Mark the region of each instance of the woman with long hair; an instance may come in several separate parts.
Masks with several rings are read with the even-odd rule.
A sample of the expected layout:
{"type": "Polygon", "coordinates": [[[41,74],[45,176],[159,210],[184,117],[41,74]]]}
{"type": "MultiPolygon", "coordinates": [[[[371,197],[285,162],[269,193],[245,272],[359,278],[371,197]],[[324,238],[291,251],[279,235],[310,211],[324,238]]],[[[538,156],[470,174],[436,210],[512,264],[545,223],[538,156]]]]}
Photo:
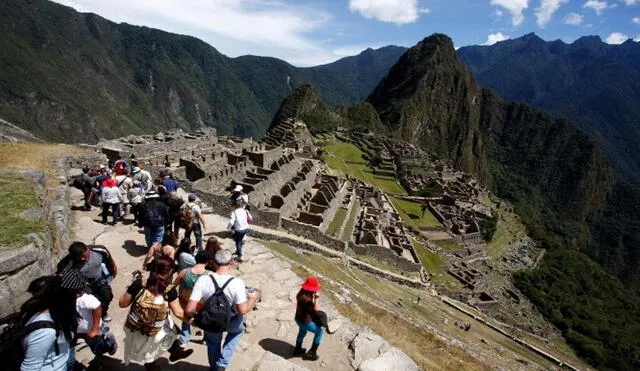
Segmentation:
{"type": "Polygon", "coordinates": [[[196,264],[195,260],[194,251],[194,246],[191,245],[191,240],[188,238],[183,238],[180,243],[178,248],[176,252],[176,258],[178,266],[178,270],[181,271],[196,264]]]}
{"type": "MultiPolygon", "coordinates": [[[[181,306],[184,309],[189,301],[193,288],[198,278],[209,273],[207,269],[208,264],[212,261],[215,255],[205,249],[197,253],[195,258],[196,264],[192,267],[187,268],[181,271],[176,278],[174,285],[179,286],[179,298],[181,306]]],[[[191,327],[189,323],[183,321],[181,328],[181,333],[179,337],[182,344],[187,344],[191,336],[191,327]]]]}
{"type": "Polygon", "coordinates": [[[37,329],[28,333],[21,342],[25,351],[25,356],[21,366],[21,371],[40,370],[46,371],[65,370],[70,362],[70,351],[78,324],[78,315],[75,308],[76,296],[74,292],[61,287],[63,277],[52,277],[43,283],[39,294],[31,298],[21,306],[20,321],[21,326],[27,326],[33,323],[41,321],[52,323],[50,327],[37,329]]]}
{"type": "Polygon", "coordinates": [[[190,349],[183,349],[177,339],[177,332],[170,312],[179,319],[183,320],[183,310],[179,303],[177,289],[167,284],[167,279],[171,276],[174,265],[173,259],[167,256],[162,256],[157,259],[154,269],[150,274],[148,279],[143,284],[140,272],[119,300],[120,308],[131,307],[124,327],[125,337],[124,358],[125,364],[134,361],[144,363],[146,370],[158,370],[159,367],[156,362],[163,352],[168,350],[171,362],[188,357],[194,351],[190,349]]]}
{"type": "Polygon", "coordinates": [[[302,356],[307,359],[316,361],[318,359],[317,350],[322,340],[324,332],[319,323],[321,322],[320,315],[319,291],[321,287],[318,281],[315,277],[309,277],[302,285],[296,297],[297,303],[295,317],[295,321],[299,328],[294,352],[294,356],[302,356]],[[306,354],[302,344],[307,332],[312,332],[314,335],[312,346],[306,354]]]}
{"type": "Polygon", "coordinates": [[[217,266],[214,259],[213,258],[217,252],[218,251],[223,249],[223,247],[221,243],[220,243],[218,239],[212,236],[208,239],[206,244],[205,247],[205,251],[208,251],[211,255],[212,259],[211,257],[209,264],[207,265],[207,269],[211,271],[216,271],[217,267],[217,266]]]}

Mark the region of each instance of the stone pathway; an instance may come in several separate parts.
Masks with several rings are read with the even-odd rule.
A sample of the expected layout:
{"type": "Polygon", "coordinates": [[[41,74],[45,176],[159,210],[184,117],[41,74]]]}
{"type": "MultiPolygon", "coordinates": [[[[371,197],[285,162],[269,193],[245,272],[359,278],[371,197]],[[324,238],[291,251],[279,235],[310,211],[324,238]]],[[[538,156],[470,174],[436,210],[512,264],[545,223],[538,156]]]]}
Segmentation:
{"type": "MultiPolygon", "coordinates": [[[[263,294],[262,302],[258,304],[258,309],[249,313],[245,318],[247,329],[233,358],[229,370],[317,370],[321,369],[340,370],[352,370],[368,358],[377,370],[384,369],[377,363],[397,356],[397,350],[389,347],[384,340],[352,323],[338,313],[325,299],[321,304],[338,331],[332,335],[325,334],[324,340],[318,351],[320,359],[314,362],[291,357],[298,328],[293,320],[295,309],[295,296],[303,280],[292,271],[289,264],[280,260],[263,245],[249,237],[245,244],[247,262],[240,264],[234,273],[247,284],[261,289],[263,294]],[[360,346],[353,356],[348,344],[356,337],[376,340],[371,347],[360,346]]],[[[115,226],[106,226],[98,223],[98,209],[89,212],[74,211],[74,234],[79,241],[105,245],[113,255],[119,267],[119,273],[112,285],[115,298],[111,305],[109,312],[113,319],[109,326],[121,345],[115,355],[91,363],[91,369],[113,370],[126,368],[122,362],[123,346],[123,326],[128,310],[119,308],[116,302],[131,281],[133,272],[141,267],[143,258],[146,252],[143,233],[132,224],[119,224],[115,226]]],[[[171,364],[165,356],[158,361],[162,368],[168,370],[208,370],[206,347],[201,341],[202,336],[194,336],[188,347],[194,349],[194,353],[187,359],[171,364]]],[[[216,215],[206,215],[207,228],[205,238],[225,230],[227,219],[216,215]]],[[[87,365],[94,357],[85,347],[78,352],[78,359],[87,365]]],[[[231,238],[218,238],[225,247],[234,250],[231,238]]],[[[307,334],[304,347],[310,347],[312,334],[307,334]]],[[[143,369],[142,365],[132,364],[126,369],[143,369]]],[[[79,200],[81,195],[72,192],[73,199],[79,200]]],[[[367,369],[363,363],[361,369],[367,369]]],[[[369,346],[371,341],[365,341],[369,346]]]]}

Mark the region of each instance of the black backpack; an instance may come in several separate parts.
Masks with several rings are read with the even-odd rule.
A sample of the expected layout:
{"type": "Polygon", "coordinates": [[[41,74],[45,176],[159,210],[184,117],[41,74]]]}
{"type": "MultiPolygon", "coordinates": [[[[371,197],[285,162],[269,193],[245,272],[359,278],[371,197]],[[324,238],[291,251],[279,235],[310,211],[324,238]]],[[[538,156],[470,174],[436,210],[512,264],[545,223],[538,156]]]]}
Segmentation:
{"type": "Polygon", "coordinates": [[[208,275],[215,287],[215,292],[204,304],[203,308],[199,311],[197,313],[194,320],[195,325],[204,330],[214,332],[223,332],[228,330],[229,323],[234,314],[232,305],[226,297],[223,292],[226,287],[235,277],[231,278],[220,288],[212,275],[208,275]]]}
{"type": "Polygon", "coordinates": [[[144,202],[141,209],[140,216],[140,224],[144,227],[157,228],[166,224],[160,212],[153,202],[144,202]]]}
{"type": "Polygon", "coordinates": [[[47,328],[52,328],[56,330],[56,340],[54,344],[56,355],[60,354],[58,342],[59,331],[52,321],[42,320],[44,321],[36,321],[27,325],[21,325],[17,322],[10,324],[0,335],[0,360],[2,360],[2,369],[9,371],[19,371],[25,356],[25,350],[22,344],[22,339],[35,330],[47,328]]]}

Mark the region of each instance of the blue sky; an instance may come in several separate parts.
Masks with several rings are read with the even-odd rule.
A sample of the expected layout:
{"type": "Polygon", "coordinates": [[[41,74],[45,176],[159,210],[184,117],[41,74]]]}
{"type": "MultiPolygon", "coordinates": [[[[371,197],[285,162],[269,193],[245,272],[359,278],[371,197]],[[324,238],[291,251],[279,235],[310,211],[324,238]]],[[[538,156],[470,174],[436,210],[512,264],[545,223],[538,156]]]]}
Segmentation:
{"type": "Polygon", "coordinates": [[[122,0],[54,0],[83,12],[93,12],[113,21],[153,27],[171,32],[190,35],[200,38],[230,57],[248,54],[277,57],[299,67],[328,63],[345,56],[357,54],[368,47],[376,48],[391,44],[409,47],[428,35],[437,32],[448,34],[457,46],[488,44],[534,32],[547,41],[559,39],[569,43],[582,36],[595,34],[610,44],[621,43],[630,38],[640,42],[640,0],[377,0],[122,0]]]}

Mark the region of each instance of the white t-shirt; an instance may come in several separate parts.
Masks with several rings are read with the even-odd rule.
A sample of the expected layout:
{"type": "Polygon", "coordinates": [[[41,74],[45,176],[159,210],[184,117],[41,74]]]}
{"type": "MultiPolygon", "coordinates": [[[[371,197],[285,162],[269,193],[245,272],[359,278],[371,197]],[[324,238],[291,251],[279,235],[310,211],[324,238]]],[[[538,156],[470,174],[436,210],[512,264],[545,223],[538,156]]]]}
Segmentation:
{"type": "Polygon", "coordinates": [[[95,296],[90,294],[85,293],[76,300],[76,309],[80,317],[78,323],[78,328],[77,332],[80,334],[85,334],[89,332],[93,325],[93,318],[92,311],[100,307],[101,303],[95,296]]]}
{"type": "Polygon", "coordinates": [[[247,230],[249,228],[249,224],[247,220],[249,213],[246,209],[242,208],[236,208],[231,212],[228,227],[228,229],[232,230],[241,231],[247,230]]]}
{"type": "MultiPolygon", "coordinates": [[[[229,301],[233,306],[247,302],[246,288],[244,282],[240,279],[236,277],[230,282],[224,290],[224,294],[229,301]]],[[[193,301],[208,300],[215,292],[215,287],[209,275],[204,275],[199,277],[191,293],[190,300],[193,301]]],[[[212,273],[219,287],[221,287],[233,276],[228,274],[226,275],[220,275],[216,273],[212,273]]]]}

